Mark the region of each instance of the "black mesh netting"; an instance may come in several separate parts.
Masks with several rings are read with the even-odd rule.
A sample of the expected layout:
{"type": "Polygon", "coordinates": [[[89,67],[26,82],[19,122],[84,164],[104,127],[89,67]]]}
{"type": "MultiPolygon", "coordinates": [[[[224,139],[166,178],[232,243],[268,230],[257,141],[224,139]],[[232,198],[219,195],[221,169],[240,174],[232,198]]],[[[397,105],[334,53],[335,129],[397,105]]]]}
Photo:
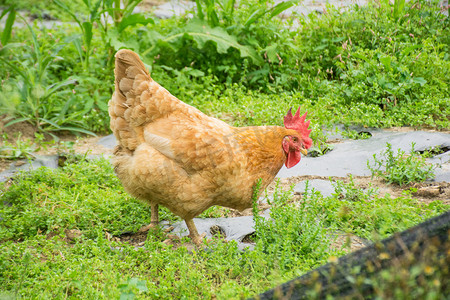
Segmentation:
{"type": "Polygon", "coordinates": [[[255,297],[257,299],[370,299],[374,298],[383,299],[448,299],[450,292],[450,210],[443,214],[393,236],[347,255],[341,258],[335,263],[329,263],[288,282],[255,297]]]}

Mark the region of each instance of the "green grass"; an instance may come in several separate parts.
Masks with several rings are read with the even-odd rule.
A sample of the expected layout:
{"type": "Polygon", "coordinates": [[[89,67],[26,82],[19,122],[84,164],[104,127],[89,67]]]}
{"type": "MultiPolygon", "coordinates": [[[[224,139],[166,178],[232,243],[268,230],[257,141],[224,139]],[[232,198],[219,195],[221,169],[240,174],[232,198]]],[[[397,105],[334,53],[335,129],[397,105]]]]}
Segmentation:
{"type": "MultiPolygon", "coordinates": [[[[304,237],[313,236],[315,241],[308,246],[304,245],[295,251],[287,249],[281,244],[275,243],[258,242],[255,251],[240,252],[234,242],[226,243],[220,239],[207,242],[205,249],[199,248],[190,253],[185,247],[173,248],[162,243],[166,236],[161,232],[149,235],[144,249],[136,249],[132,246],[106,240],[105,231],[115,235],[130,231],[136,231],[150,220],[149,208],[125,194],[108,161],[99,160],[91,162],[80,162],[55,170],[44,168],[19,175],[1,194],[0,269],[2,289],[9,294],[16,294],[23,297],[60,298],[66,295],[85,298],[115,298],[128,289],[134,290],[132,278],[138,278],[149,289],[143,294],[148,298],[172,298],[209,297],[216,295],[223,298],[249,296],[289,279],[325,262],[330,255],[337,255],[337,251],[330,250],[326,230],[320,226],[304,229],[304,237]],[[83,236],[68,242],[64,233],[66,229],[79,229],[83,236]]],[[[257,232],[261,235],[276,236],[275,231],[286,225],[287,220],[275,226],[261,224],[257,232]]],[[[274,213],[287,216],[293,206],[274,208],[274,213]]],[[[174,220],[173,215],[163,208],[160,217],[165,220],[174,220]]],[[[316,218],[313,214],[297,213],[296,220],[316,218]]],[[[289,244],[294,235],[291,230],[285,234],[285,243],[289,244]]],[[[279,195],[279,202],[285,202],[287,195],[279,195]]]]}
{"type": "MultiPolygon", "coordinates": [[[[366,238],[383,237],[404,229],[449,209],[438,200],[427,205],[420,205],[407,195],[396,199],[378,196],[375,192],[360,192],[353,183],[336,185],[336,196],[325,198],[311,191],[301,202],[291,201],[292,193],[277,190],[272,201],[271,216],[274,222],[259,217],[256,222],[255,247],[253,251],[240,251],[235,243],[216,239],[206,242],[205,248],[199,248],[189,251],[184,246],[174,247],[161,243],[168,237],[161,231],[149,234],[143,248],[136,249],[131,245],[107,239],[107,232],[114,235],[137,230],[150,221],[150,211],[147,206],[130,197],[125,193],[107,160],[101,159],[88,162],[82,161],[55,170],[44,168],[20,174],[9,184],[0,183],[0,274],[1,296],[45,299],[65,297],[111,299],[133,294],[144,299],[207,298],[215,296],[220,299],[249,297],[302,274],[326,262],[329,257],[342,255],[345,251],[330,248],[330,234],[338,229],[354,233],[366,238]],[[82,235],[71,240],[66,238],[66,229],[79,229],[82,235]]],[[[181,221],[165,209],[160,210],[162,220],[181,221]]],[[[218,208],[213,208],[202,217],[214,216],[219,213],[218,208]]]]}

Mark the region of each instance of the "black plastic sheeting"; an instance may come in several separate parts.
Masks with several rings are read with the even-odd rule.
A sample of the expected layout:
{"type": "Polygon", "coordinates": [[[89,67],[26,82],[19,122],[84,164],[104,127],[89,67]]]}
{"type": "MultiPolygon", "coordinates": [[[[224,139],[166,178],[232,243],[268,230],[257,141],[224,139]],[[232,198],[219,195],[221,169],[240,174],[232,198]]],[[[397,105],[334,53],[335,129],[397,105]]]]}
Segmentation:
{"type": "MultiPolygon", "coordinates": [[[[380,277],[380,273],[384,270],[389,270],[394,276],[402,272],[411,270],[415,267],[429,266],[430,270],[439,271],[437,280],[441,287],[442,298],[438,295],[436,299],[446,299],[450,292],[450,210],[443,214],[393,236],[347,255],[341,258],[335,263],[329,263],[314,270],[304,275],[254,297],[254,299],[326,299],[330,297],[338,299],[344,298],[349,299],[371,299],[377,297],[374,287],[375,280],[380,277]]],[[[391,291],[385,291],[388,295],[391,291]]]]}

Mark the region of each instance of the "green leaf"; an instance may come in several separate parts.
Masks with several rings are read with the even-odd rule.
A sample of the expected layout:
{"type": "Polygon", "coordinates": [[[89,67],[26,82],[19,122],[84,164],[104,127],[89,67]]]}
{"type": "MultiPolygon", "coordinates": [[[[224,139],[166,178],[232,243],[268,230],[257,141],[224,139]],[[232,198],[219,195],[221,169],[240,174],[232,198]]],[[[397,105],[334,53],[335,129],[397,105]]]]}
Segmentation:
{"type": "Polygon", "coordinates": [[[12,27],[15,21],[16,13],[14,7],[10,7],[12,8],[8,9],[9,13],[8,17],[5,24],[1,38],[1,42],[3,46],[7,44],[10,39],[12,30],[12,27]]]}
{"type": "Polygon", "coordinates": [[[406,48],[401,52],[401,56],[400,61],[411,52],[416,49],[422,48],[424,46],[420,44],[421,45],[413,45],[406,48]]]}
{"type": "Polygon", "coordinates": [[[262,50],[263,52],[267,53],[267,55],[268,59],[272,62],[275,62],[277,59],[277,44],[272,44],[274,45],[271,45],[262,50]]]}
{"type": "Polygon", "coordinates": [[[123,31],[126,27],[135,25],[139,24],[146,25],[150,23],[153,24],[155,23],[153,19],[153,18],[148,17],[145,15],[140,13],[136,13],[125,17],[123,18],[118,27],[118,29],[119,33],[123,31]]]}
{"type": "Polygon", "coordinates": [[[204,15],[201,3],[201,0],[195,0],[197,7],[197,16],[200,20],[204,20],[204,15]]]}
{"type": "Polygon", "coordinates": [[[54,131],[66,131],[75,132],[84,133],[93,136],[97,136],[95,133],[91,132],[91,131],[76,127],[66,126],[58,126],[58,128],[56,129],[51,130],[54,131]]]}
{"type": "Polygon", "coordinates": [[[83,27],[80,20],[78,18],[67,5],[59,0],[53,0],[53,2],[59,6],[66,12],[72,16],[74,20],[78,23],[79,27],[81,28],[83,27]]]}
{"type": "MultiPolygon", "coordinates": [[[[257,65],[261,65],[265,62],[258,54],[254,48],[250,46],[242,45],[238,43],[236,37],[229,34],[223,29],[219,27],[211,28],[207,23],[194,19],[180,32],[168,36],[161,40],[162,42],[173,43],[184,37],[186,35],[190,37],[197,42],[199,48],[203,48],[207,42],[211,42],[215,44],[218,53],[226,54],[229,48],[234,48],[240,51],[241,57],[249,57],[257,65]]],[[[158,47],[156,42],[152,47],[142,53],[143,57],[152,52],[158,47]]]]}
{"type": "Polygon", "coordinates": [[[23,118],[18,118],[11,121],[4,125],[4,127],[7,127],[20,122],[27,121],[31,119],[30,117],[21,117],[23,118]]]}
{"type": "Polygon", "coordinates": [[[276,16],[287,9],[297,4],[300,1],[285,1],[287,2],[282,2],[276,5],[271,9],[271,14],[270,12],[269,18],[274,18],[272,17],[276,16]]]}
{"type": "MultiPolygon", "coordinates": [[[[93,35],[92,28],[92,23],[88,22],[84,22],[82,23],[84,39],[86,44],[87,49],[91,49],[90,48],[90,47],[93,35]]],[[[89,53],[86,54],[89,55],[89,53]]],[[[90,50],[86,50],[88,51],[90,50]]]]}
{"type": "Polygon", "coordinates": [[[106,38],[109,43],[116,51],[123,48],[128,48],[127,45],[120,41],[120,33],[116,30],[118,29],[114,28],[107,31],[106,38]]]}
{"type": "Polygon", "coordinates": [[[247,27],[253,23],[266,13],[267,12],[259,8],[252,13],[244,24],[244,27],[247,27]]]}
{"type": "Polygon", "coordinates": [[[384,56],[379,58],[380,61],[384,66],[387,70],[389,70],[391,66],[391,57],[389,56],[384,56]]]}
{"type": "Polygon", "coordinates": [[[66,80],[59,82],[55,83],[51,85],[46,88],[47,91],[45,97],[48,97],[63,87],[69,85],[74,84],[78,81],[74,79],[66,79],[66,80]]]}
{"type": "Polygon", "coordinates": [[[365,56],[361,54],[357,53],[352,53],[352,57],[353,56],[357,58],[364,60],[365,62],[369,62],[369,59],[365,56]]]}
{"type": "Polygon", "coordinates": [[[402,13],[404,9],[405,4],[405,0],[395,0],[394,5],[394,10],[393,15],[394,13],[394,18],[399,19],[399,18],[402,13]]]}
{"type": "Polygon", "coordinates": [[[412,82],[420,84],[422,86],[426,84],[427,83],[427,79],[426,81],[423,77],[415,77],[411,79],[414,81],[412,82]]]}

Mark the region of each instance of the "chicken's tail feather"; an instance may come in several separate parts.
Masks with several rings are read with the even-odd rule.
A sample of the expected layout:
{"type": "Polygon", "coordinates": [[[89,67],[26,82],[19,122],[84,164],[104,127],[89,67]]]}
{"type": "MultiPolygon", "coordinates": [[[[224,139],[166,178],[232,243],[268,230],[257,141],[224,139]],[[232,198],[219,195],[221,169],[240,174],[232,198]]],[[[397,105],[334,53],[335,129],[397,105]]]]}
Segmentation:
{"type": "Polygon", "coordinates": [[[122,49],[115,54],[115,91],[109,103],[110,126],[119,143],[130,150],[134,150],[142,142],[143,135],[139,133],[144,125],[173,111],[178,100],[152,79],[149,73],[137,54],[130,50],[122,49]]]}

